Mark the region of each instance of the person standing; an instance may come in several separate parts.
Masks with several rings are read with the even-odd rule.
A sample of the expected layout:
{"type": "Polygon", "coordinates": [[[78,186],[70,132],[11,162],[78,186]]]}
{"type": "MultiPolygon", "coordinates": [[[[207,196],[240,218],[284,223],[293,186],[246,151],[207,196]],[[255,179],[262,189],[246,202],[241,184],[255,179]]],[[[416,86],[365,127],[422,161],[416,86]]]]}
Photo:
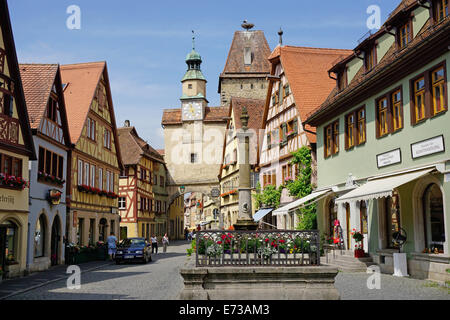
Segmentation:
{"type": "Polygon", "coordinates": [[[109,237],[107,239],[108,249],[108,253],[110,257],[111,262],[115,257],[117,245],[117,239],[114,235],[114,232],[111,232],[109,237]]]}
{"type": "Polygon", "coordinates": [[[158,252],[158,241],[156,236],[154,234],[151,238],[152,248],[152,255],[156,250],[156,255],[158,252]]]}
{"type": "Polygon", "coordinates": [[[167,248],[167,247],[169,244],[169,239],[167,235],[167,233],[166,233],[163,238],[162,240],[163,246],[163,252],[166,252],[167,248]]]}
{"type": "Polygon", "coordinates": [[[189,240],[188,236],[189,232],[187,228],[185,226],[184,233],[185,240],[189,240]]]}

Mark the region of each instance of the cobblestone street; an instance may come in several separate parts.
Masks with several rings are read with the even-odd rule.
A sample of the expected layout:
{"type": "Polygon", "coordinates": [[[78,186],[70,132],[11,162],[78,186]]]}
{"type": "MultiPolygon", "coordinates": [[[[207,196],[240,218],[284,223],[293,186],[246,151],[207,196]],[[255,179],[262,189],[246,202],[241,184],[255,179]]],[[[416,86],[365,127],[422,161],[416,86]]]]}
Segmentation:
{"type": "Polygon", "coordinates": [[[186,256],[186,250],[189,246],[188,242],[182,241],[172,242],[165,254],[160,247],[160,253],[152,255],[153,261],[145,265],[140,263],[132,264],[120,264],[122,265],[109,264],[102,268],[81,274],[81,289],[68,289],[66,285],[66,278],[15,296],[7,298],[11,300],[63,300],[96,300],[137,299],[164,300],[175,299],[183,284],[181,276],[179,274],[179,269],[184,263],[186,256]]]}
{"type": "MultiPolygon", "coordinates": [[[[190,246],[186,241],[171,242],[166,253],[160,253],[153,255],[153,261],[147,264],[126,264],[116,265],[111,263],[81,274],[81,289],[68,289],[66,285],[66,278],[52,282],[31,290],[11,296],[6,300],[104,300],[127,299],[160,300],[171,300],[176,299],[177,295],[184,285],[179,270],[186,258],[186,249],[190,246]]],[[[381,275],[381,289],[368,289],[366,283],[370,274],[360,273],[339,272],[336,278],[336,286],[343,300],[450,300],[450,293],[449,289],[441,287],[432,282],[407,278],[400,278],[385,274],[381,275]]],[[[34,274],[29,277],[38,276],[42,278],[45,274],[34,274]]]]}

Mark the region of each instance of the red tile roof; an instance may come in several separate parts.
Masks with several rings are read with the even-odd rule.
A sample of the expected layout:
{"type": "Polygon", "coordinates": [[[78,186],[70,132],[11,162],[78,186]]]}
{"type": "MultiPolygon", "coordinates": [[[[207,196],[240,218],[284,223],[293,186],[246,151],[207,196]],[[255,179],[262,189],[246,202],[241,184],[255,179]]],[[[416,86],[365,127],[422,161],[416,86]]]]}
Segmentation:
{"type": "Polygon", "coordinates": [[[263,31],[257,30],[253,31],[235,31],[224,69],[221,75],[221,77],[237,73],[259,73],[268,74],[270,71],[270,64],[267,59],[271,52],[263,31]],[[252,57],[252,61],[251,65],[244,65],[244,50],[245,46],[251,48],[252,57]]]}
{"type": "Polygon", "coordinates": [[[62,65],[61,67],[62,83],[67,85],[64,91],[64,96],[66,104],[67,114],[69,122],[69,127],[72,143],[76,143],[80,136],[86,120],[95,92],[97,86],[101,76],[106,66],[106,62],[93,62],[89,63],[85,63],[69,65],[62,65]]]}
{"type": "Polygon", "coordinates": [[[146,156],[153,159],[163,163],[163,158],[161,154],[156,150],[150,146],[147,142],[140,138],[135,128],[136,127],[123,127],[117,129],[118,135],[122,158],[124,165],[131,165],[138,164],[142,156],[146,156]]]}
{"type": "MultiPolygon", "coordinates": [[[[328,76],[328,71],[331,67],[333,62],[352,53],[351,50],[340,49],[318,48],[299,47],[289,46],[277,46],[272,53],[269,58],[272,63],[272,75],[274,75],[276,64],[280,61],[282,65],[293,95],[302,123],[306,120],[308,114],[314,111],[325,100],[336,85],[336,81],[332,79],[328,76]]],[[[316,138],[314,134],[307,132],[308,139],[312,142],[316,142],[316,138]]],[[[315,133],[315,128],[306,125],[305,129],[315,133]]]]}
{"type": "Polygon", "coordinates": [[[30,125],[31,129],[37,129],[45,112],[50,94],[56,75],[58,68],[58,64],[20,64],[19,67],[28,110],[30,125]]]}
{"type": "Polygon", "coordinates": [[[265,100],[253,99],[242,98],[232,97],[230,105],[230,117],[232,111],[235,119],[235,125],[236,129],[241,129],[242,127],[241,119],[240,118],[242,114],[242,108],[245,106],[247,109],[249,116],[248,128],[256,130],[263,128],[263,119],[265,100]]]}

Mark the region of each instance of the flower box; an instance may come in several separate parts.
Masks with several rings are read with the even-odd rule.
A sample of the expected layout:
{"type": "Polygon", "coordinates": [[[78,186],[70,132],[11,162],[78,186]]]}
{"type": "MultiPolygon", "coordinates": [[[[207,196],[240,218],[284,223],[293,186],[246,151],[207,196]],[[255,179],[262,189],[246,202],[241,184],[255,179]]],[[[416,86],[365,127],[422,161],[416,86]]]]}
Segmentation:
{"type": "Polygon", "coordinates": [[[355,249],[354,252],[354,257],[357,258],[361,258],[365,257],[365,253],[363,249],[357,248],[359,249],[355,249]]]}

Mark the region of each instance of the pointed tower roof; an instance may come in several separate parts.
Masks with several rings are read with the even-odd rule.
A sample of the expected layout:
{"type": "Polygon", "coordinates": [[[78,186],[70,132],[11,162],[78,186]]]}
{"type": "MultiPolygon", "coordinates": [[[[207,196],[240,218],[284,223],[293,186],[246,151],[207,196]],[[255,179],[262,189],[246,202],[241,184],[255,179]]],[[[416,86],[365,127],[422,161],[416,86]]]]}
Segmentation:
{"type": "Polygon", "coordinates": [[[181,81],[182,82],[188,80],[201,80],[206,81],[206,80],[201,71],[200,66],[202,62],[201,56],[200,55],[195,49],[195,40],[194,31],[192,31],[193,35],[192,40],[192,50],[188,55],[187,53],[186,59],[185,61],[188,67],[188,69],[185,74],[181,81]]]}

